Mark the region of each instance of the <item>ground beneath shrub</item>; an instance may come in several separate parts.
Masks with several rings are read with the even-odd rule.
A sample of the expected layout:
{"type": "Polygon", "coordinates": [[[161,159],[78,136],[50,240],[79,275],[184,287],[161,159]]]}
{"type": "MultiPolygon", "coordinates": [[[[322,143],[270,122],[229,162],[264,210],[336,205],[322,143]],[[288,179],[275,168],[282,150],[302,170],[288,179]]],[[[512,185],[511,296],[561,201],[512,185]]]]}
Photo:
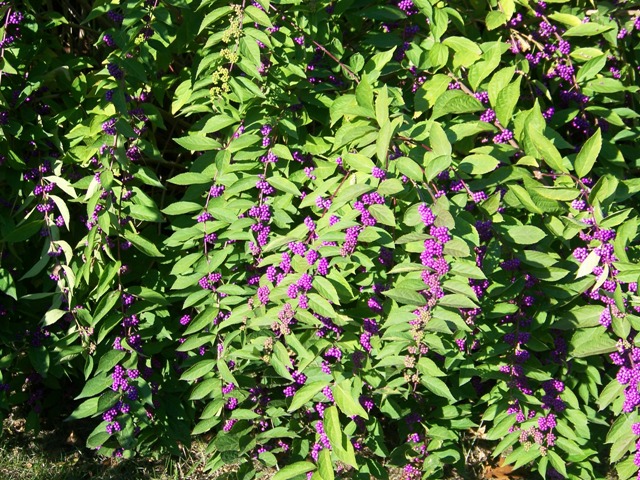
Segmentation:
{"type": "MultiPolygon", "coordinates": [[[[230,465],[222,471],[212,474],[204,471],[206,441],[197,438],[190,449],[184,451],[179,459],[166,458],[158,460],[137,459],[121,461],[102,458],[83,446],[88,433],[77,429],[78,425],[60,424],[58,428],[45,430],[37,434],[25,431],[25,420],[11,416],[3,422],[3,433],[0,439],[0,480],[120,480],[124,478],[139,480],[211,480],[234,479],[238,465],[230,465]]],[[[447,473],[446,480],[472,480],[476,479],[499,480],[517,480],[526,478],[525,474],[513,472],[509,466],[503,466],[491,458],[489,445],[470,435],[465,472],[451,471],[447,473]]],[[[257,479],[271,480],[276,470],[266,469],[256,462],[257,479]]],[[[402,468],[391,467],[388,471],[389,480],[402,480],[402,468]]]]}

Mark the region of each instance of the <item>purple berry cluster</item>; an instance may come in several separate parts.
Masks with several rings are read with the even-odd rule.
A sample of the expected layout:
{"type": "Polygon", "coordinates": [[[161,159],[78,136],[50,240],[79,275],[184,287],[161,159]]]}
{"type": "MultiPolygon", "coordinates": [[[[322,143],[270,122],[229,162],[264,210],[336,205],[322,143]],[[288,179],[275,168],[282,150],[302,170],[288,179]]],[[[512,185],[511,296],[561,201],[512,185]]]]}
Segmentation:
{"type": "Polygon", "coordinates": [[[23,22],[25,18],[23,13],[20,11],[13,11],[9,9],[4,23],[5,27],[3,36],[0,40],[0,49],[4,50],[16,42],[15,41],[21,37],[21,31],[20,26],[23,22]]]}

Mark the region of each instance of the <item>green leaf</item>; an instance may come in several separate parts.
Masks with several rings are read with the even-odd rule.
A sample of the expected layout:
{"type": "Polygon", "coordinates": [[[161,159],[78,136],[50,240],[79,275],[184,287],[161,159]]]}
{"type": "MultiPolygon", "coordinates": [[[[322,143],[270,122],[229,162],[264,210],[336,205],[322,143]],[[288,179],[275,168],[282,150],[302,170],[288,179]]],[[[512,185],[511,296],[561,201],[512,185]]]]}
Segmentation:
{"type": "Polygon", "coordinates": [[[64,421],[72,421],[92,416],[98,413],[98,407],[99,397],[93,397],[95,398],[90,398],[79,405],[64,421]]]}
{"type": "Polygon", "coordinates": [[[155,244],[145,238],[139,234],[136,234],[128,230],[124,232],[125,239],[131,242],[135,248],[148,256],[153,257],[165,257],[158,249],[155,244]]]}
{"type": "Polygon", "coordinates": [[[216,360],[210,359],[200,361],[193,365],[188,369],[181,375],[180,379],[186,381],[192,381],[202,377],[209,372],[213,372],[215,367],[217,363],[216,360]]]}
{"type": "Polygon", "coordinates": [[[357,415],[365,419],[369,418],[367,413],[355,397],[352,390],[351,381],[346,379],[341,382],[333,386],[332,391],[338,408],[346,415],[350,417],[354,415],[357,415]]]}
{"type": "Polygon", "coordinates": [[[51,361],[50,357],[49,352],[43,345],[38,347],[31,347],[28,351],[28,356],[32,366],[36,371],[38,373],[44,377],[46,377],[50,366],[51,361]]]}
{"type": "Polygon", "coordinates": [[[191,172],[185,172],[187,173],[182,173],[168,180],[168,182],[178,185],[183,185],[187,186],[201,184],[210,184],[212,181],[212,177],[208,176],[201,173],[191,172]]]}
{"type": "Polygon", "coordinates": [[[556,443],[558,447],[567,453],[572,456],[579,456],[583,455],[584,451],[574,440],[560,436],[558,436],[556,443]]]}
{"type": "Polygon", "coordinates": [[[283,467],[273,475],[272,480],[289,480],[298,477],[316,469],[316,467],[313,463],[306,461],[300,461],[283,467]]]}
{"type": "Polygon", "coordinates": [[[407,157],[401,157],[395,160],[395,164],[398,171],[402,174],[413,180],[420,182],[423,181],[423,172],[419,165],[414,161],[407,157]]]}
{"type": "Polygon", "coordinates": [[[101,357],[96,371],[95,373],[98,374],[105,372],[107,373],[127,355],[126,351],[120,350],[110,350],[101,357]]]}
{"type": "Polygon", "coordinates": [[[217,360],[217,365],[218,375],[223,381],[237,385],[237,382],[230,370],[225,360],[221,358],[217,360]]]}
{"type": "Polygon", "coordinates": [[[349,94],[338,96],[332,103],[330,107],[330,126],[332,126],[343,117],[361,116],[366,117],[370,113],[358,105],[355,95],[349,94]]]}
{"type": "Polygon", "coordinates": [[[441,94],[437,99],[433,108],[431,119],[435,120],[445,115],[450,114],[472,113],[484,110],[484,108],[480,101],[474,97],[459,90],[448,90],[441,94]]]}
{"type": "Polygon", "coordinates": [[[324,413],[323,424],[325,432],[333,449],[334,452],[338,458],[340,460],[356,469],[358,468],[353,447],[351,443],[346,437],[340,424],[337,407],[332,405],[331,407],[325,409],[324,413]]]}
{"type": "Polygon", "coordinates": [[[198,34],[200,34],[203,30],[216,21],[231,12],[232,10],[230,6],[226,6],[215,9],[207,14],[204,18],[201,24],[200,23],[198,34]]]}
{"type": "Polygon", "coordinates": [[[453,238],[448,242],[444,246],[443,253],[459,258],[467,257],[471,254],[469,246],[465,241],[459,238],[453,238]]]}
{"type": "Polygon", "coordinates": [[[382,292],[383,295],[388,297],[400,304],[414,305],[421,306],[425,305],[426,301],[422,295],[416,291],[404,288],[393,288],[386,291],[382,292]]]}
{"type": "Polygon", "coordinates": [[[488,91],[490,102],[494,109],[496,108],[496,104],[498,99],[499,92],[503,90],[510,83],[512,78],[515,73],[515,67],[507,67],[497,71],[492,77],[489,83],[488,87],[488,91]]]}
{"type": "Polygon", "coordinates": [[[319,381],[311,382],[306,384],[299,390],[295,394],[289,407],[287,411],[292,412],[297,410],[302,407],[306,404],[317,394],[325,387],[329,385],[329,381],[323,381],[319,381]]]}
{"type": "Polygon", "coordinates": [[[17,300],[17,293],[15,283],[11,274],[5,268],[0,268],[0,292],[4,293],[4,294],[9,296],[15,300],[17,300]]]}
{"type": "Polygon", "coordinates": [[[438,378],[430,376],[421,375],[420,382],[430,391],[436,395],[448,399],[451,403],[455,403],[457,401],[444,381],[443,381],[438,378]]]}
{"type": "MultiPolygon", "coordinates": [[[[119,118],[116,123],[115,126],[118,133],[130,139],[138,137],[135,131],[129,123],[129,122],[122,118],[119,118]]],[[[117,105],[119,103],[113,102],[117,105]]]]}
{"type": "Polygon", "coordinates": [[[220,115],[216,115],[208,119],[199,131],[201,135],[202,134],[214,133],[227,127],[238,123],[238,121],[232,117],[227,115],[221,114],[220,115]]]}
{"type": "Polygon", "coordinates": [[[108,409],[115,405],[120,398],[122,393],[109,389],[98,397],[98,404],[97,408],[99,412],[104,412],[108,409]]]}
{"type": "Polygon", "coordinates": [[[63,310],[57,309],[48,310],[44,316],[42,324],[45,326],[49,326],[54,324],[68,312],[63,310]]]}
{"type": "Polygon", "coordinates": [[[503,88],[498,94],[495,109],[496,115],[501,125],[506,128],[509,124],[514,110],[517,103],[520,98],[520,86],[522,77],[518,76],[515,81],[503,88]]]}
{"type": "Polygon", "coordinates": [[[389,122],[389,106],[388,89],[386,85],[384,85],[377,90],[377,95],[375,103],[375,109],[377,124],[381,127],[389,122]]]}
{"type": "Polygon", "coordinates": [[[120,324],[122,320],[122,316],[119,314],[114,312],[106,317],[99,326],[98,344],[101,344],[106,336],[116,325],[120,324]]]}
{"type": "Polygon", "coordinates": [[[342,430],[339,419],[338,411],[336,406],[332,405],[324,410],[323,424],[324,430],[332,447],[337,448],[341,447],[342,430]]]}
{"type": "Polygon", "coordinates": [[[580,278],[588,275],[592,273],[595,268],[599,265],[601,257],[597,249],[592,250],[581,264],[576,274],[576,278],[580,278]]]}
{"type": "Polygon", "coordinates": [[[192,202],[182,201],[178,201],[171,204],[161,211],[167,215],[178,215],[192,213],[202,211],[204,207],[198,203],[192,202]]]}
{"type": "Polygon", "coordinates": [[[589,205],[602,204],[610,200],[616,193],[619,182],[617,178],[610,174],[606,174],[601,177],[592,188],[588,198],[589,205]]]}
{"type": "Polygon", "coordinates": [[[237,409],[232,412],[231,417],[239,419],[250,420],[261,417],[260,415],[252,410],[246,409],[237,409]]]}
{"type": "Polygon", "coordinates": [[[441,155],[434,158],[430,151],[425,157],[425,176],[428,182],[430,182],[439,174],[445,170],[451,165],[452,159],[451,155],[441,155]]]}
{"type": "Polygon", "coordinates": [[[560,456],[551,449],[548,449],[547,454],[551,464],[555,470],[566,478],[567,474],[565,463],[560,456]]]}
{"type": "Polygon", "coordinates": [[[257,439],[259,440],[263,439],[276,438],[284,438],[282,437],[290,438],[294,438],[299,436],[286,427],[280,426],[282,427],[276,427],[266,431],[258,434],[257,439]]]}
{"type": "Polygon", "coordinates": [[[379,204],[369,205],[368,210],[376,220],[381,223],[392,227],[396,227],[395,218],[393,212],[388,206],[379,204]]]}
{"type": "Polygon", "coordinates": [[[622,461],[617,463],[615,467],[619,480],[630,480],[635,477],[638,471],[638,468],[635,464],[635,455],[631,456],[631,455],[622,461]]]}
{"type": "Polygon", "coordinates": [[[503,11],[509,21],[512,17],[515,12],[516,4],[515,0],[499,0],[500,9],[503,11]]]}
{"type": "Polygon", "coordinates": [[[9,232],[2,238],[2,242],[14,243],[19,242],[26,240],[34,235],[41,230],[43,226],[43,222],[41,219],[39,220],[30,221],[19,226],[14,228],[9,229],[9,232]]]}
{"type": "Polygon", "coordinates": [[[295,184],[289,180],[283,177],[274,175],[268,178],[267,180],[269,184],[278,190],[288,193],[292,194],[297,197],[301,195],[299,190],[295,184]]]}
{"type": "Polygon", "coordinates": [[[466,173],[476,175],[482,175],[494,171],[499,164],[499,160],[487,154],[473,154],[465,157],[459,165],[460,170],[466,173]]]}
{"type": "Polygon", "coordinates": [[[541,183],[529,177],[526,176],[522,178],[526,190],[535,204],[537,208],[543,212],[548,212],[559,213],[564,211],[559,202],[541,196],[538,192],[539,189],[543,187],[541,183]]]}
{"type": "Polygon", "coordinates": [[[606,408],[614,402],[618,398],[622,395],[625,389],[625,386],[619,383],[617,379],[613,379],[602,391],[599,396],[597,402],[600,412],[606,408]]]}
{"type": "Polygon", "coordinates": [[[452,151],[452,146],[448,138],[446,133],[440,124],[436,122],[434,122],[431,127],[429,135],[429,142],[431,146],[432,150],[432,155],[436,157],[438,156],[451,155],[452,151]]]}
{"type": "Polygon", "coordinates": [[[370,73],[373,70],[382,71],[383,67],[390,62],[397,47],[394,47],[387,51],[383,51],[375,54],[365,65],[365,70],[370,73]]]}
{"type": "Polygon", "coordinates": [[[449,56],[449,48],[445,45],[441,43],[435,43],[429,50],[428,56],[432,66],[437,68],[445,66],[448,60],[449,56]]]}
{"type": "Polygon", "coordinates": [[[607,77],[601,77],[600,77],[590,81],[584,86],[584,90],[591,94],[591,92],[600,93],[617,93],[622,92],[627,90],[627,87],[619,80],[607,77]]]}
{"type": "Polygon", "coordinates": [[[63,218],[65,225],[68,231],[70,227],[70,214],[67,206],[65,202],[60,197],[53,195],[49,195],[49,198],[53,200],[60,213],[63,218]]]}
{"type": "Polygon", "coordinates": [[[220,380],[216,378],[210,378],[202,381],[196,384],[191,391],[189,398],[191,400],[200,400],[209,396],[214,392],[214,389],[220,389],[220,380]]]}
{"type": "Polygon", "coordinates": [[[330,451],[326,449],[322,449],[319,454],[318,463],[318,472],[323,480],[334,480],[335,478],[333,466],[331,460],[331,455],[330,451]]]}
{"type": "Polygon", "coordinates": [[[210,306],[198,314],[191,322],[187,328],[182,335],[190,335],[212,325],[215,318],[218,313],[218,307],[210,306]]]}
{"type": "Polygon", "coordinates": [[[482,51],[478,45],[478,44],[469,39],[465,37],[457,36],[449,36],[442,41],[443,44],[448,46],[454,50],[458,54],[465,57],[469,57],[471,59],[476,59],[482,55],[482,51]]]}
{"type": "Polygon", "coordinates": [[[570,14],[564,13],[555,12],[548,14],[548,18],[559,22],[564,24],[568,26],[576,26],[581,24],[582,22],[579,17],[570,14]]]}
{"type": "Polygon", "coordinates": [[[233,153],[244,150],[252,146],[258,142],[262,138],[258,135],[253,134],[249,134],[243,133],[239,138],[235,139],[230,143],[227,149],[230,153],[233,153]]]}
{"type": "Polygon", "coordinates": [[[371,117],[375,116],[374,106],[373,99],[373,89],[367,75],[363,75],[360,81],[357,85],[355,94],[358,105],[364,109],[369,112],[371,117]]]}
{"type": "Polygon", "coordinates": [[[614,27],[612,26],[606,26],[593,22],[588,22],[577,25],[570,28],[561,35],[564,37],[587,36],[592,36],[601,34],[610,30],[614,27]]]}
{"type": "Polygon", "coordinates": [[[636,442],[636,437],[633,435],[627,434],[629,435],[623,435],[615,441],[611,447],[610,454],[610,461],[612,465],[628,453],[632,451],[636,442]]]}
{"type": "Polygon", "coordinates": [[[157,208],[153,208],[145,205],[135,204],[129,205],[129,213],[132,218],[139,220],[147,221],[152,222],[163,222],[164,220],[160,212],[157,208]]]}
{"type": "Polygon", "coordinates": [[[607,333],[602,327],[598,326],[599,327],[587,328],[576,331],[571,340],[571,346],[570,355],[576,358],[580,358],[612,352],[616,350],[616,343],[607,333]]]}
{"type": "MultiPolygon", "coordinates": [[[[621,224],[626,220],[633,210],[629,208],[612,213],[600,222],[600,228],[611,228],[617,226],[621,224]]],[[[626,222],[621,228],[627,227],[631,228],[632,223],[626,222]]],[[[636,226],[633,226],[633,231],[635,231],[636,226]]]]}
{"type": "Polygon", "coordinates": [[[498,440],[508,435],[511,428],[516,422],[515,415],[504,415],[500,420],[495,422],[488,432],[486,438],[491,441],[498,440]]]}
{"type": "Polygon", "coordinates": [[[628,435],[632,425],[638,421],[638,411],[632,411],[632,412],[623,416],[618,416],[613,422],[609,431],[606,436],[605,443],[608,444],[612,444],[622,437],[630,436],[628,435]]]}
{"type": "Polygon", "coordinates": [[[527,132],[530,138],[538,152],[537,158],[541,159],[552,169],[557,172],[569,173],[568,169],[563,164],[562,157],[553,143],[545,136],[536,130],[529,128],[527,132]]]}
{"type": "Polygon", "coordinates": [[[291,367],[291,362],[288,351],[284,345],[280,342],[276,342],[274,345],[274,350],[271,356],[271,364],[276,372],[282,377],[290,381],[294,381],[288,369],[291,367]]]}
{"type": "Polygon", "coordinates": [[[379,161],[383,164],[387,161],[389,145],[394,132],[395,127],[397,124],[396,120],[392,123],[388,122],[382,125],[376,140],[376,155],[379,161]]]}
{"type": "Polygon", "coordinates": [[[454,274],[460,275],[466,278],[475,279],[486,279],[486,277],[482,270],[472,263],[468,261],[464,260],[457,260],[451,267],[451,273],[454,274]]]}
{"type": "Polygon", "coordinates": [[[106,426],[106,422],[104,422],[99,425],[96,428],[88,438],[86,444],[87,448],[94,450],[100,447],[110,438],[110,434],[104,430],[106,426]]]}
{"type": "Polygon", "coordinates": [[[401,181],[396,178],[391,178],[382,181],[379,186],[377,190],[382,196],[393,195],[403,191],[404,187],[401,181]]]}
{"type": "Polygon", "coordinates": [[[427,357],[421,357],[418,362],[417,367],[421,374],[431,377],[443,377],[447,375],[437,366],[435,362],[427,357]]]}
{"type": "Polygon", "coordinates": [[[576,188],[558,187],[550,187],[544,186],[535,190],[535,193],[543,197],[554,200],[563,201],[570,201],[576,198],[580,195],[580,191],[576,188]]]}
{"type": "Polygon", "coordinates": [[[106,389],[112,385],[113,381],[110,375],[101,375],[92,378],[86,382],[80,394],[74,398],[77,400],[88,397],[92,397],[102,392],[106,389]]]}
{"type": "Polygon", "coordinates": [[[112,283],[118,274],[120,270],[121,266],[121,262],[119,261],[114,263],[110,263],[106,265],[104,270],[101,275],[98,285],[94,293],[94,298],[98,300],[106,293],[112,288],[112,283]]]}
{"type": "Polygon", "coordinates": [[[218,450],[222,452],[229,451],[239,451],[239,435],[221,432],[219,432],[216,438],[213,443],[218,450]]]}
{"type": "Polygon", "coordinates": [[[218,149],[223,146],[217,141],[211,138],[201,135],[195,134],[184,137],[176,138],[173,140],[179,145],[188,150],[193,151],[205,151],[218,149]]]}
{"type": "Polygon", "coordinates": [[[116,291],[112,291],[107,295],[102,297],[98,304],[93,312],[93,317],[92,324],[93,326],[97,325],[99,321],[107,315],[116,304],[121,297],[120,292],[116,291]]]}
{"type": "Polygon", "coordinates": [[[252,5],[245,6],[244,12],[255,22],[265,27],[271,27],[273,26],[267,14],[263,11],[252,5]]]}
{"type": "Polygon", "coordinates": [[[534,444],[529,448],[525,448],[521,446],[516,449],[506,457],[504,463],[507,464],[514,464],[514,470],[531,462],[535,460],[541,456],[540,450],[538,445],[534,444]]]}
{"type": "Polygon", "coordinates": [[[596,161],[602,146],[602,137],[600,128],[598,128],[594,134],[586,141],[577,156],[574,165],[577,176],[582,178],[588,175],[596,161]]]}
{"type": "MultiPolygon", "coordinates": [[[[221,421],[217,416],[212,416],[214,417],[209,417],[201,419],[194,427],[191,433],[193,435],[199,435],[208,432],[216,425],[221,421]]],[[[226,451],[225,449],[220,451],[226,451]]]]}
{"type": "Polygon", "coordinates": [[[585,64],[581,66],[577,73],[576,78],[578,84],[582,83],[584,81],[590,80],[596,77],[597,74],[605,67],[607,59],[607,55],[603,54],[590,59],[585,64]]]}
{"type": "Polygon", "coordinates": [[[488,31],[494,30],[499,27],[507,23],[507,17],[503,12],[499,11],[490,11],[487,15],[485,21],[486,26],[488,31]]]}
{"type": "MultiPolygon", "coordinates": [[[[625,311],[625,305],[621,285],[620,283],[617,283],[616,288],[614,292],[614,301],[616,306],[621,312],[625,311]]],[[[626,338],[626,336],[624,337],[620,337],[622,338],[626,338]]]]}
{"type": "Polygon", "coordinates": [[[446,92],[451,79],[447,75],[441,74],[436,74],[421,86],[416,93],[415,98],[415,103],[416,115],[419,115],[423,112],[434,106],[439,97],[446,92]]]}
{"type": "Polygon", "coordinates": [[[348,166],[356,170],[370,175],[375,165],[373,161],[369,158],[364,155],[360,154],[349,153],[345,153],[342,157],[348,166]]]}
{"type": "Polygon", "coordinates": [[[336,313],[332,305],[324,298],[314,293],[308,294],[309,301],[309,305],[310,309],[323,316],[330,318],[335,318],[337,314],[336,313]]]}
{"type": "Polygon", "coordinates": [[[483,55],[484,60],[477,62],[473,65],[471,67],[469,71],[468,78],[472,89],[476,92],[482,81],[488,77],[499,66],[502,53],[502,47],[501,42],[493,42],[485,45],[491,45],[485,51],[483,55]]]}
{"type": "Polygon", "coordinates": [[[320,276],[315,276],[313,279],[313,286],[315,290],[319,293],[321,297],[331,301],[335,304],[339,305],[340,303],[338,294],[332,282],[324,277],[320,276]]]}
{"type": "Polygon", "coordinates": [[[546,233],[544,231],[537,227],[529,225],[523,226],[514,226],[506,228],[506,236],[515,243],[521,245],[531,245],[539,242],[546,237],[546,233]]]}
{"type": "Polygon", "coordinates": [[[541,214],[544,212],[539,209],[537,205],[533,200],[526,189],[525,189],[519,185],[512,184],[508,186],[509,190],[513,192],[523,205],[526,209],[533,213],[541,214]]]}
{"type": "Polygon", "coordinates": [[[477,308],[478,305],[465,295],[459,294],[448,294],[439,299],[438,303],[442,305],[457,308],[477,308]]]}

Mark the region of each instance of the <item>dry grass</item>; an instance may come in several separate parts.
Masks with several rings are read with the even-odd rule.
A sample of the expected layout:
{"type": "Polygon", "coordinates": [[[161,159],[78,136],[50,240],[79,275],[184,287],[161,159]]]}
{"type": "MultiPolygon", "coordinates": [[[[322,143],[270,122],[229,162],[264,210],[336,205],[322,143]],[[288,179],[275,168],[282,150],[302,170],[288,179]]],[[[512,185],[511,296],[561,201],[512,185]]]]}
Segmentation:
{"type": "Polygon", "coordinates": [[[194,447],[177,461],[170,459],[157,461],[141,459],[118,461],[102,458],[84,447],[84,438],[80,439],[77,434],[65,425],[55,430],[44,430],[37,434],[25,431],[23,420],[11,417],[3,422],[3,431],[0,440],[0,480],[123,480],[213,480],[215,476],[203,473],[205,444],[195,442],[194,447]]]}
{"type": "Polygon", "coordinates": [[[79,479],[114,480],[120,480],[124,478],[146,480],[165,480],[181,478],[169,474],[168,466],[161,463],[137,460],[115,463],[101,459],[86,450],[61,444],[54,445],[46,435],[40,435],[30,438],[26,435],[9,435],[5,434],[0,442],[0,477],[4,480],[74,480],[79,479]]]}

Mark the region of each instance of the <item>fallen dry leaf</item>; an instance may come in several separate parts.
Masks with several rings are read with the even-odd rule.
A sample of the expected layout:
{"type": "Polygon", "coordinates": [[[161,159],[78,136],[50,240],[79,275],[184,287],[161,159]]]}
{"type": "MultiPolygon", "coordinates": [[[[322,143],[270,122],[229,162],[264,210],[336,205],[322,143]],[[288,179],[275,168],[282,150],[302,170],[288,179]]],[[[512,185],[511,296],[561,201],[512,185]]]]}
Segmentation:
{"type": "Polygon", "coordinates": [[[483,478],[493,480],[520,480],[524,478],[517,474],[512,474],[514,468],[510,465],[504,465],[504,459],[500,458],[497,466],[485,466],[483,478]]]}
{"type": "Polygon", "coordinates": [[[66,440],[66,443],[70,445],[74,445],[77,443],[78,439],[77,434],[76,436],[75,432],[71,431],[71,432],[66,440]]]}

